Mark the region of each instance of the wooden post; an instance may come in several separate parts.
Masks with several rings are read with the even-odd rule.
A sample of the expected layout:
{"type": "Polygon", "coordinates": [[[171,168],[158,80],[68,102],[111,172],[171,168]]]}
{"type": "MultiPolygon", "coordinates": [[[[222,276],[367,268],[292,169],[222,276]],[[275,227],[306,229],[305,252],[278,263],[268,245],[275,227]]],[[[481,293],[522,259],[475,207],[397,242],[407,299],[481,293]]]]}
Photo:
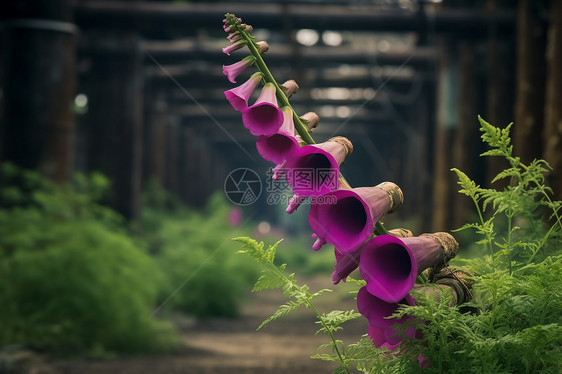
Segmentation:
{"type": "Polygon", "coordinates": [[[142,124],[143,76],[142,63],[143,59],[138,36],[132,32],[102,35],[101,43],[117,43],[124,52],[122,56],[114,56],[103,54],[91,55],[92,65],[90,73],[84,77],[86,93],[89,98],[89,111],[84,120],[88,129],[88,154],[87,159],[88,169],[101,171],[111,179],[113,187],[113,195],[109,204],[127,219],[135,219],[140,213],[142,158],[142,124]]]}
{"type": "Polygon", "coordinates": [[[144,150],[143,154],[145,162],[143,174],[143,179],[151,178],[155,178],[161,187],[165,185],[166,171],[166,113],[167,105],[164,93],[159,89],[154,96],[154,102],[148,103],[147,113],[146,130],[144,133],[144,150]]]}
{"type": "Polygon", "coordinates": [[[166,137],[166,153],[165,188],[172,193],[176,195],[180,194],[179,168],[180,158],[185,157],[180,152],[180,142],[182,141],[181,132],[181,118],[177,116],[171,116],[167,116],[166,137]]]}
{"type": "Polygon", "coordinates": [[[38,169],[49,178],[59,183],[67,181],[72,174],[74,163],[73,156],[75,120],[73,109],[76,81],[76,27],[73,23],[74,2],[69,0],[56,0],[44,1],[39,4],[30,0],[23,0],[15,2],[3,2],[0,8],[0,21],[3,26],[3,52],[1,53],[4,81],[2,89],[4,110],[0,120],[1,143],[0,160],[13,162],[20,167],[38,169]]]}
{"type": "MultiPolygon", "coordinates": [[[[514,75],[515,77],[515,36],[511,34],[500,36],[497,24],[492,24],[489,29],[488,42],[488,77],[486,117],[484,119],[493,125],[499,127],[504,127],[513,121],[514,110],[515,88],[514,75]]],[[[486,157],[487,165],[487,175],[486,182],[490,182],[496,175],[509,166],[509,164],[505,159],[498,157],[486,157]]],[[[490,13],[492,13],[507,5],[508,1],[504,0],[489,0],[487,5],[490,13]]],[[[508,178],[495,182],[491,187],[501,190],[509,184],[508,178]]]]}
{"type": "Polygon", "coordinates": [[[458,94],[456,90],[458,71],[458,66],[454,55],[451,51],[450,43],[444,39],[440,41],[437,85],[437,121],[435,130],[434,151],[433,215],[432,220],[433,231],[444,231],[451,228],[452,206],[451,196],[456,190],[455,180],[450,170],[453,166],[451,160],[451,144],[455,128],[458,122],[457,114],[458,110],[458,94]]]}
{"type": "MultiPolygon", "coordinates": [[[[458,46],[459,60],[459,83],[457,88],[459,92],[458,101],[459,99],[459,112],[458,125],[453,144],[453,166],[461,170],[473,179],[478,179],[477,173],[479,168],[476,167],[481,147],[479,128],[477,117],[478,113],[477,109],[477,93],[478,91],[476,81],[477,77],[475,48],[474,43],[466,41],[460,41],[458,46]]],[[[460,227],[467,222],[468,215],[473,209],[473,202],[465,196],[457,192],[457,187],[452,195],[453,207],[452,229],[460,227]]]]}
{"type": "Polygon", "coordinates": [[[520,157],[522,162],[529,163],[532,159],[542,157],[542,134],[544,115],[545,89],[545,58],[546,28],[544,22],[540,19],[537,2],[530,0],[520,0],[518,4],[517,27],[517,65],[516,88],[515,121],[513,138],[515,154],[520,157]]]}
{"type": "Polygon", "coordinates": [[[551,4],[550,19],[546,59],[547,59],[547,71],[545,116],[544,135],[544,157],[550,164],[554,170],[550,178],[550,186],[553,188],[556,200],[562,200],[562,70],[562,0],[553,0],[551,4]]]}

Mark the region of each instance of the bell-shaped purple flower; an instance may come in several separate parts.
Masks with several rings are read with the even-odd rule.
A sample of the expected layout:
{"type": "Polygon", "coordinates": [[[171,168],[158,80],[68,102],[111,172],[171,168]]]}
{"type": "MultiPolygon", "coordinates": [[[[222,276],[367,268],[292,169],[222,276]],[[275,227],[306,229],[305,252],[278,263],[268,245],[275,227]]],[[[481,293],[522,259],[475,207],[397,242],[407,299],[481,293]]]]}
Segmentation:
{"type": "Polygon", "coordinates": [[[332,279],[334,284],[338,284],[342,279],[345,283],[347,277],[359,266],[359,262],[361,251],[361,249],[359,249],[349,253],[343,253],[340,249],[336,247],[335,250],[336,264],[334,267],[334,271],[332,274],[332,279]]]}
{"type": "Polygon", "coordinates": [[[299,144],[295,138],[295,129],[293,121],[293,110],[289,107],[282,108],[283,116],[283,123],[279,129],[275,134],[269,136],[263,135],[259,137],[256,143],[257,150],[262,157],[277,164],[282,164],[288,157],[288,156],[299,148],[299,144]]]}
{"type": "Polygon", "coordinates": [[[374,345],[378,348],[385,347],[390,348],[388,349],[392,351],[399,346],[401,342],[399,342],[396,344],[392,344],[387,340],[385,332],[386,330],[374,327],[370,325],[368,327],[368,335],[374,345]]]}
{"type": "Polygon", "coordinates": [[[247,43],[245,40],[241,39],[230,43],[232,44],[228,46],[223,48],[222,51],[224,53],[230,56],[230,53],[240,49],[246,45],[247,43]]]}
{"type": "Polygon", "coordinates": [[[372,238],[363,247],[359,266],[362,277],[367,283],[366,288],[373,295],[389,303],[397,302],[405,297],[414,285],[417,275],[429,267],[445,264],[458,253],[458,243],[449,233],[436,233],[434,234],[425,234],[415,237],[398,238],[390,235],[383,235],[372,238]]]}
{"type": "Polygon", "coordinates": [[[227,76],[227,77],[231,83],[236,83],[235,78],[242,72],[250,66],[255,63],[255,56],[247,56],[240,61],[231,65],[223,65],[223,74],[227,76]]]}
{"type": "Polygon", "coordinates": [[[353,147],[350,141],[343,137],[334,137],[326,142],[318,144],[308,145],[301,147],[288,159],[287,166],[288,171],[286,175],[287,182],[292,186],[294,193],[304,196],[318,196],[326,194],[336,190],[339,186],[339,166],[352,151],[353,147]]]}
{"type": "Polygon", "coordinates": [[[253,105],[247,108],[242,111],[242,120],[245,127],[249,130],[252,135],[273,135],[279,131],[284,119],[283,112],[278,107],[276,95],[276,86],[272,83],[266,83],[262,89],[261,94],[253,105]]]}
{"type": "Polygon", "coordinates": [[[230,90],[225,91],[225,95],[228,100],[232,106],[235,110],[240,111],[248,107],[248,100],[263,77],[263,73],[257,72],[252,75],[246,82],[239,86],[230,90]]]}
{"type": "Polygon", "coordinates": [[[291,197],[291,198],[288,203],[288,207],[286,209],[286,213],[291,214],[296,210],[297,210],[300,205],[306,200],[306,197],[295,194],[291,197]]]}
{"type": "MultiPolygon", "coordinates": [[[[358,310],[369,322],[369,326],[379,330],[375,336],[378,341],[373,343],[380,348],[386,342],[389,347],[394,345],[393,349],[400,344],[401,340],[397,335],[396,327],[412,319],[410,316],[404,316],[399,319],[390,318],[396,311],[400,304],[398,303],[388,303],[369,293],[366,287],[362,287],[359,291],[357,297],[357,304],[358,310]]],[[[416,305],[412,297],[408,295],[401,301],[402,304],[412,306],[416,305]]],[[[406,331],[405,335],[410,338],[414,338],[416,333],[415,327],[411,327],[406,331]]]]}
{"type": "Polygon", "coordinates": [[[372,234],[375,223],[385,214],[396,210],[401,204],[403,200],[402,192],[398,186],[390,182],[385,182],[373,187],[362,187],[349,190],[339,190],[332,193],[336,204],[312,204],[308,218],[309,224],[312,229],[319,237],[334,245],[344,254],[349,254],[360,248],[361,246],[372,234]]]}
{"type": "MultiPolygon", "coordinates": [[[[336,247],[335,250],[336,264],[334,267],[335,270],[332,274],[333,283],[336,284],[343,280],[345,282],[347,277],[359,266],[359,261],[362,248],[356,250],[349,253],[344,253],[336,247]]],[[[390,234],[397,237],[412,237],[412,231],[402,228],[395,229],[389,230],[390,234]]]]}

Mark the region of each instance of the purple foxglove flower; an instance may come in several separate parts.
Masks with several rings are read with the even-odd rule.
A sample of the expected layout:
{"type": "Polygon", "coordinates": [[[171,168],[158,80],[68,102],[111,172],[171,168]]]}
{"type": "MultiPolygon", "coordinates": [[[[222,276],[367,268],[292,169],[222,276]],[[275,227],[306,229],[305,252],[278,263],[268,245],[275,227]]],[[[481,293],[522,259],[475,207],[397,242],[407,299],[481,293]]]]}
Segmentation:
{"type": "Polygon", "coordinates": [[[280,179],[285,173],[286,165],[286,160],[281,163],[276,165],[272,170],[273,172],[272,180],[276,181],[280,179]]]}
{"type": "Polygon", "coordinates": [[[241,39],[243,37],[237,32],[233,33],[230,33],[227,37],[228,40],[232,43],[233,43],[241,39]]]}
{"type": "Polygon", "coordinates": [[[414,285],[417,275],[427,268],[446,263],[458,253],[458,244],[449,233],[436,233],[434,234],[423,234],[417,237],[398,238],[390,235],[383,235],[372,238],[363,247],[359,266],[362,277],[367,283],[366,288],[373,295],[389,303],[397,302],[405,297],[414,285]]]}
{"type": "Polygon", "coordinates": [[[288,214],[292,214],[295,210],[297,210],[300,205],[305,201],[306,197],[295,194],[294,194],[290,200],[289,201],[286,211],[288,214]]]}
{"type": "Polygon", "coordinates": [[[230,56],[230,52],[231,53],[245,46],[248,43],[244,40],[239,40],[232,43],[232,44],[222,49],[222,52],[230,56]]]}
{"type": "Polygon", "coordinates": [[[228,100],[232,106],[235,110],[240,111],[248,107],[248,100],[263,77],[263,73],[257,72],[252,75],[246,82],[239,86],[230,90],[225,91],[225,95],[228,100]]]}
{"type": "Polygon", "coordinates": [[[362,187],[349,190],[341,189],[332,193],[336,204],[312,204],[308,218],[309,224],[312,229],[318,236],[333,244],[344,254],[349,254],[360,248],[361,246],[372,234],[375,223],[385,214],[394,210],[400,205],[403,199],[401,191],[398,186],[390,182],[385,182],[373,187],[362,187]]]}
{"type": "MultiPolygon", "coordinates": [[[[388,318],[399,308],[399,302],[391,303],[387,302],[370,293],[365,285],[359,291],[357,295],[357,304],[358,310],[364,317],[368,319],[370,325],[376,327],[383,329],[390,327],[396,323],[404,323],[409,317],[405,316],[400,319],[392,319],[388,318]]],[[[415,302],[411,296],[407,295],[407,297],[402,299],[401,302],[406,305],[415,305],[415,302]]]]}
{"type": "Polygon", "coordinates": [[[373,343],[377,348],[386,347],[392,351],[400,345],[400,341],[398,344],[390,344],[387,340],[385,334],[385,330],[368,325],[368,335],[373,343]]]}
{"type": "MultiPolygon", "coordinates": [[[[359,290],[357,297],[357,302],[358,310],[369,322],[369,326],[378,329],[376,337],[380,345],[374,344],[381,347],[381,342],[387,342],[389,346],[398,346],[401,342],[401,338],[397,336],[397,332],[395,328],[399,325],[403,324],[413,318],[409,316],[404,316],[400,319],[388,318],[399,308],[399,303],[388,303],[369,293],[365,286],[359,290]]],[[[414,300],[408,295],[402,301],[403,304],[412,306],[416,305],[414,300]]],[[[410,338],[414,338],[416,334],[416,329],[413,326],[406,331],[405,335],[410,338]]]]}
{"type": "Polygon", "coordinates": [[[347,277],[359,266],[359,262],[361,251],[361,249],[359,249],[349,253],[344,253],[336,247],[335,250],[336,264],[334,267],[335,270],[332,274],[333,283],[336,284],[343,280],[345,282],[347,277]]]}
{"type": "Polygon", "coordinates": [[[255,63],[255,56],[248,56],[240,61],[231,65],[226,65],[228,66],[223,65],[223,74],[227,76],[227,77],[231,83],[236,83],[235,78],[242,72],[250,66],[255,63]]]}
{"type": "Polygon", "coordinates": [[[247,108],[242,111],[242,120],[245,127],[249,130],[252,135],[272,135],[278,132],[283,122],[283,112],[278,107],[276,95],[276,88],[273,83],[266,83],[262,89],[261,94],[253,105],[247,108]]]}
{"type": "Polygon", "coordinates": [[[299,148],[299,145],[294,136],[295,132],[295,129],[293,121],[293,113],[290,107],[282,107],[283,117],[283,123],[279,129],[275,134],[269,136],[263,135],[259,137],[256,143],[256,146],[259,153],[264,159],[274,162],[277,164],[282,164],[288,157],[291,154],[299,148]]]}
{"type": "Polygon", "coordinates": [[[351,152],[353,148],[351,142],[347,139],[343,137],[334,137],[326,142],[318,144],[308,145],[301,147],[288,159],[287,168],[286,180],[292,187],[294,193],[304,196],[317,196],[324,195],[333,191],[339,187],[339,166],[351,152]]]}

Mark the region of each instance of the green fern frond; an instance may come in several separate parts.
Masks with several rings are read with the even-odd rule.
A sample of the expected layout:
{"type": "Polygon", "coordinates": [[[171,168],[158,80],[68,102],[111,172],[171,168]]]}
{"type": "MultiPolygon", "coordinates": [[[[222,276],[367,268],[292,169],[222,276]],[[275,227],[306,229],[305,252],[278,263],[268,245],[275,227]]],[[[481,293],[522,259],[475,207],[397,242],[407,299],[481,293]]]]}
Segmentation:
{"type": "Polygon", "coordinates": [[[457,183],[462,187],[458,192],[474,199],[478,201],[478,195],[480,188],[476,183],[469,178],[465,173],[456,168],[452,168],[451,171],[455,172],[458,178],[459,179],[457,183]]]}
{"type": "Polygon", "coordinates": [[[299,309],[303,305],[304,299],[299,301],[290,301],[285,304],[283,304],[269,317],[260,324],[257,330],[259,330],[264,326],[273,321],[287,315],[291,312],[299,309]]]}

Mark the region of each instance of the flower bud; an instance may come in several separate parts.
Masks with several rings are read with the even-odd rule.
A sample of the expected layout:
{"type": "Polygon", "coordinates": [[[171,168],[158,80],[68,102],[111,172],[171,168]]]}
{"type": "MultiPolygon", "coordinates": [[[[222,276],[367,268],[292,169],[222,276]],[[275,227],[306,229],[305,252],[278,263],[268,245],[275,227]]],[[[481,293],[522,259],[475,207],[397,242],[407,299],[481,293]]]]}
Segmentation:
{"type": "Polygon", "coordinates": [[[306,125],[310,131],[311,132],[317,127],[320,121],[320,119],[318,115],[314,112],[308,112],[303,115],[299,117],[306,125]]]}
{"type": "Polygon", "coordinates": [[[259,53],[262,54],[266,53],[269,49],[269,46],[267,42],[265,41],[261,41],[256,43],[258,47],[259,53]]]}
{"type": "Polygon", "coordinates": [[[299,91],[299,87],[295,81],[293,80],[287,80],[287,81],[283,83],[280,87],[282,91],[283,91],[287,98],[291,97],[299,91]]]}

